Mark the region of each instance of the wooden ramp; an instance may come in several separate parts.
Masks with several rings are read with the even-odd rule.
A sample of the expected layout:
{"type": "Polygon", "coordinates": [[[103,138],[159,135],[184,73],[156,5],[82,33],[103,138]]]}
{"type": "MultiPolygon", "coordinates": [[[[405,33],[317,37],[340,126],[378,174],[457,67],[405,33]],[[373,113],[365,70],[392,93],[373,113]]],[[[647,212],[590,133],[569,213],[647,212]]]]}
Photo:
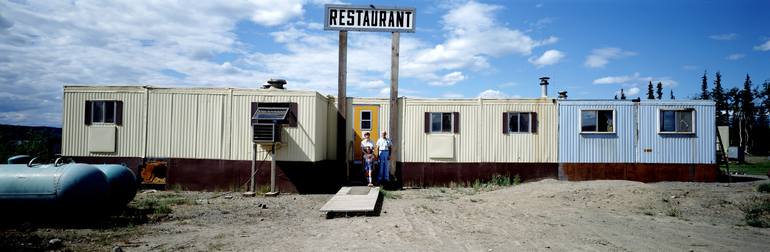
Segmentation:
{"type": "Polygon", "coordinates": [[[379,196],[380,188],[378,187],[354,186],[356,187],[342,187],[319,211],[330,213],[368,212],[375,211],[375,207],[379,196]]]}

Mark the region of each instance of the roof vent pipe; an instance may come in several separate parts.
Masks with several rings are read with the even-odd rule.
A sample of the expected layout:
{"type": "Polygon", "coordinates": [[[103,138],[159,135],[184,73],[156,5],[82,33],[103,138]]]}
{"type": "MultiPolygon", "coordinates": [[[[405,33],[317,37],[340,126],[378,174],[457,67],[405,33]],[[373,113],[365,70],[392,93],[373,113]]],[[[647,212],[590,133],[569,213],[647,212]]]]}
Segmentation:
{"type": "Polygon", "coordinates": [[[566,100],[568,96],[567,95],[567,91],[559,91],[558,94],[559,94],[558,99],[562,100],[566,100]]]}
{"type": "Polygon", "coordinates": [[[280,79],[269,79],[266,84],[263,85],[262,89],[285,89],[284,86],[285,85],[287,84],[286,80],[280,79]]]}
{"type": "Polygon", "coordinates": [[[547,77],[542,77],[538,79],[542,80],[540,81],[541,91],[541,98],[547,98],[548,96],[547,92],[548,80],[551,78],[547,77]]]}

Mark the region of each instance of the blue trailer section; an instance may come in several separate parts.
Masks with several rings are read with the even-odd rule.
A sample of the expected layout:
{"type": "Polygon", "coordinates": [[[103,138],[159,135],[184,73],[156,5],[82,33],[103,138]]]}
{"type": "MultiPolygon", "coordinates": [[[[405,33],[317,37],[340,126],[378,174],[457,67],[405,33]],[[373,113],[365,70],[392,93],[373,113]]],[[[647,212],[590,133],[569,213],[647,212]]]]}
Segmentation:
{"type": "Polygon", "coordinates": [[[559,122],[558,157],[559,163],[631,163],[635,162],[634,140],[636,109],[633,101],[584,100],[558,100],[559,122]],[[582,126],[584,113],[594,112],[595,111],[609,111],[613,112],[612,129],[605,132],[583,130],[582,126]]]}
{"type": "Polygon", "coordinates": [[[675,101],[640,101],[639,106],[639,135],[636,161],[640,163],[666,163],[689,164],[716,164],[716,141],[715,106],[714,101],[694,100],[675,101]],[[672,120],[666,121],[666,115],[684,117],[675,122],[687,127],[690,123],[692,128],[673,132],[667,132],[661,128],[671,125],[662,125],[672,120]]]}
{"type": "Polygon", "coordinates": [[[665,101],[651,100],[636,102],[625,100],[559,100],[559,150],[558,157],[559,163],[648,163],[671,164],[715,164],[716,130],[714,117],[715,111],[714,102],[698,100],[669,100],[665,101]]]}

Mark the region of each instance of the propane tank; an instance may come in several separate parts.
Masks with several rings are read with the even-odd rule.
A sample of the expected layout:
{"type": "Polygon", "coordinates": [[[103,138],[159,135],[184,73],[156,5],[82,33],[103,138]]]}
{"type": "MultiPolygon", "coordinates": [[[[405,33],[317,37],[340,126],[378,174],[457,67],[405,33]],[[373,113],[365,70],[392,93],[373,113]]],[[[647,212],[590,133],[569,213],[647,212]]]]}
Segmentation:
{"type": "Polygon", "coordinates": [[[138,187],[138,183],[137,178],[133,172],[127,167],[123,165],[109,164],[104,164],[100,165],[92,165],[103,172],[106,176],[109,187],[109,202],[111,209],[120,208],[126,206],[135,197],[138,187]]]}

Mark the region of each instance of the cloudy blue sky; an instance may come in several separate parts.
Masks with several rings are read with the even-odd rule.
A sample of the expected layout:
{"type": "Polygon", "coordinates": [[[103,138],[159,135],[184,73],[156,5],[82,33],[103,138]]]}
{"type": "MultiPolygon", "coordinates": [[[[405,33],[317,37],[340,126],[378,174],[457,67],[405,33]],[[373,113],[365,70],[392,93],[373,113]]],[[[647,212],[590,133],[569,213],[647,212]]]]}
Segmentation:
{"type": "MultiPolygon", "coordinates": [[[[727,87],[741,85],[746,73],[751,74],[756,85],[770,78],[770,1],[612,1],[608,0],[564,1],[352,1],[347,3],[415,7],[417,11],[416,33],[401,35],[400,95],[411,97],[535,97],[539,94],[538,77],[551,76],[551,90],[568,90],[571,98],[612,98],[621,87],[630,97],[643,96],[647,81],[662,82],[680,98],[693,97],[698,91],[701,76],[706,70],[711,80],[715,71],[721,71],[727,87]]],[[[48,1],[0,0],[0,124],[61,126],[62,87],[69,84],[242,87],[256,87],[269,78],[285,78],[292,89],[316,90],[325,94],[336,94],[337,54],[337,32],[323,30],[323,0],[202,1],[48,1]]],[[[349,35],[348,96],[384,97],[389,83],[390,34],[353,32],[349,35]]]]}

